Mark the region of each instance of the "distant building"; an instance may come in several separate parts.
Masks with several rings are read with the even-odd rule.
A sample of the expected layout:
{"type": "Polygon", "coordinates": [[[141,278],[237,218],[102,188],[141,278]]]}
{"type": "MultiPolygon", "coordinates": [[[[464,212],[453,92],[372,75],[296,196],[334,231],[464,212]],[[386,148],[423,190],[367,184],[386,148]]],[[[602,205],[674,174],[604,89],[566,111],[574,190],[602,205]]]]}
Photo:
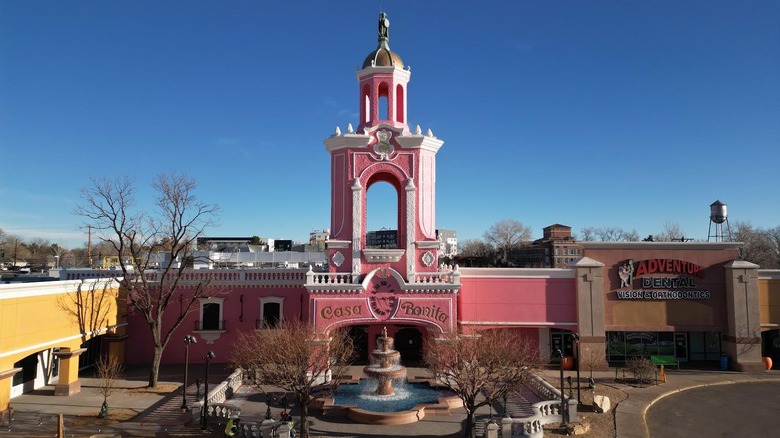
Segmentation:
{"type": "Polygon", "coordinates": [[[578,261],[582,256],[582,247],[571,234],[571,227],[559,224],[554,224],[547,227],[543,228],[543,237],[532,242],[529,246],[513,251],[512,256],[516,265],[523,267],[538,268],[561,268],[569,266],[578,261]]]}
{"type": "Polygon", "coordinates": [[[369,248],[383,249],[392,248],[398,248],[398,230],[382,228],[384,229],[373,231],[366,231],[366,247],[369,248]]]}
{"type": "Polygon", "coordinates": [[[324,252],[326,249],[326,245],[330,237],[330,228],[326,228],[320,231],[315,230],[311,232],[308,243],[304,251],[317,251],[324,252]]]}
{"type": "Polygon", "coordinates": [[[278,252],[288,251],[292,251],[293,244],[293,240],[282,239],[273,240],[273,251],[278,252]]]}
{"type": "Polygon", "coordinates": [[[437,238],[439,241],[439,257],[447,257],[451,258],[458,254],[457,237],[457,232],[453,230],[436,229],[437,238]]]}

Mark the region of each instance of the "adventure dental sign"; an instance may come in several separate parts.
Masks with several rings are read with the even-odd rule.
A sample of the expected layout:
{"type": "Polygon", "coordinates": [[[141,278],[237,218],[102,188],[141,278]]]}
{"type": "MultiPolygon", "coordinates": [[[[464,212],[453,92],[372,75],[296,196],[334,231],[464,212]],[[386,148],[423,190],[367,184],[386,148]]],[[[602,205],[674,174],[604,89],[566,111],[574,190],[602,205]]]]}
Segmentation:
{"type": "Polygon", "coordinates": [[[618,266],[618,275],[621,281],[620,288],[616,292],[618,299],[625,300],[705,300],[711,297],[710,291],[697,289],[696,279],[703,278],[703,267],[686,261],[669,259],[649,259],[640,261],[628,260],[618,266]],[[634,289],[635,279],[641,289],[634,289]],[[663,273],[665,276],[656,276],[663,273]]]}

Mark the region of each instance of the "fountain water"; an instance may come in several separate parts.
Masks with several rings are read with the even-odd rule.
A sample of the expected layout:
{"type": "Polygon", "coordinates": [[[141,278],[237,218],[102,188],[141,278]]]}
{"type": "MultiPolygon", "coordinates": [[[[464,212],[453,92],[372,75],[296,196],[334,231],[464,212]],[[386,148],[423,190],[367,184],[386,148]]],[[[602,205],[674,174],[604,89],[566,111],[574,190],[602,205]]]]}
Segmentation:
{"type": "Polygon", "coordinates": [[[371,353],[372,358],[371,365],[364,368],[364,373],[379,382],[375,393],[378,395],[393,395],[395,392],[392,383],[394,379],[406,378],[407,371],[405,367],[400,364],[400,354],[397,350],[393,350],[394,339],[387,336],[387,330],[385,326],[382,331],[382,335],[377,339],[378,345],[376,349],[371,353]]]}
{"type": "Polygon", "coordinates": [[[386,326],[377,340],[377,347],[371,353],[371,364],[362,370],[369,379],[361,379],[356,383],[342,384],[331,399],[324,400],[323,412],[343,412],[352,420],[367,424],[408,424],[424,418],[426,411],[433,412],[437,415],[446,415],[451,408],[459,407],[463,404],[456,395],[440,388],[432,387],[429,381],[406,382],[407,369],[400,364],[400,352],[393,349],[394,339],[388,336],[386,326]],[[397,389],[392,386],[395,379],[400,383],[397,389]],[[377,385],[376,389],[371,388],[375,381],[377,385]]]}

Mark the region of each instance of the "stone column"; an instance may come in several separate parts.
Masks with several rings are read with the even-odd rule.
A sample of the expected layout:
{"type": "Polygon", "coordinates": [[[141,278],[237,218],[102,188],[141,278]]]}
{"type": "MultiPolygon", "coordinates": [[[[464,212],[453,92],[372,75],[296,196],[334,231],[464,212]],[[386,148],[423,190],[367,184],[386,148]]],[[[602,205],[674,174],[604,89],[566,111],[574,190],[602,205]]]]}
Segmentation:
{"type": "Polygon", "coordinates": [[[55,387],[54,396],[68,396],[80,392],[80,382],[78,374],[79,366],[79,356],[86,351],[86,347],[74,350],[67,348],[63,348],[58,352],[53,353],[60,359],[60,364],[59,381],[55,387]]]}
{"type": "Polygon", "coordinates": [[[606,360],[605,305],[605,278],[605,265],[588,257],[584,257],[575,264],[576,274],[577,315],[578,331],[580,338],[580,357],[578,361],[589,355],[588,350],[596,357],[600,357],[601,361],[592,369],[597,370],[608,370],[608,364],[606,360]]]}
{"type": "MultiPolygon", "coordinates": [[[[4,418],[2,414],[6,414],[10,403],[10,399],[13,376],[22,371],[22,368],[13,368],[5,371],[0,371],[0,418],[4,418]]],[[[0,426],[4,423],[0,422],[0,426]]]]}
{"type": "Polygon", "coordinates": [[[746,261],[734,260],[725,265],[725,277],[728,326],[728,333],[724,334],[722,350],[730,357],[732,368],[738,371],[759,371],[765,369],[761,359],[761,343],[758,288],[758,265],[746,261]]]}

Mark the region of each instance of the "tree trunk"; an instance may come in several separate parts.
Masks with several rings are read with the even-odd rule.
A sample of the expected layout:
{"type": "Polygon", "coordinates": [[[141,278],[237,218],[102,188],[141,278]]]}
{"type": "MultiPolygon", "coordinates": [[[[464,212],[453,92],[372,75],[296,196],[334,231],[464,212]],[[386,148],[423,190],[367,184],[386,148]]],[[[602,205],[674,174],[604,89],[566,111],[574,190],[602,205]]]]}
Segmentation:
{"type": "Polygon", "coordinates": [[[465,431],[465,435],[463,435],[467,438],[474,438],[476,429],[475,426],[474,410],[467,410],[466,426],[465,431]]]}
{"type": "Polygon", "coordinates": [[[157,386],[159,375],[159,370],[163,349],[161,345],[155,344],[154,350],[154,354],[151,368],[149,378],[148,387],[153,388],[157,386]]]}
{"type": "Polygon", "coordinates": [[[301,431],[300,438],[308,438],[309,436],[308,413],[308,404],[305,402],[299,403],[300,411],[300,421],[301,431]]]}

